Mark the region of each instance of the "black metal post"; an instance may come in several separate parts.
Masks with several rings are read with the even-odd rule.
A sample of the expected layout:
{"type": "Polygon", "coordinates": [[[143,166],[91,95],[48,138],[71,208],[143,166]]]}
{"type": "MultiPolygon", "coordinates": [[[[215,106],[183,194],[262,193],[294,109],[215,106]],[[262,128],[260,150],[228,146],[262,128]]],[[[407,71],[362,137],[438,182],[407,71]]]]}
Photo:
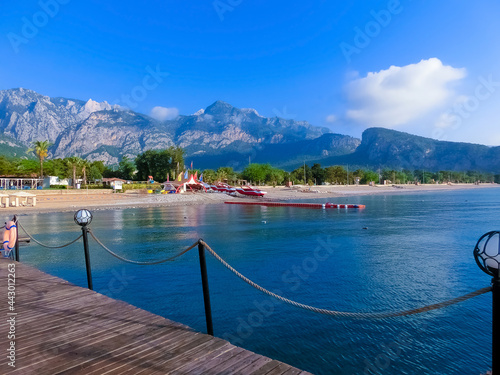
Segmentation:
{"type": "Polygon", "coordinates": [[[87,277],[88,284],[88,288],[93,291],[91,268],[89,251],[88,240],[88,229],[86,225],[85,225],[83,226],[82,227],[82,231],[84,248],[85,258],[87,277]]]}
{"type": "Polygon", "coordinates": [[[19,237],[18,222],[17,215],[14,215],[14,216],[13,220],[16,226],[16,239],[14,255],[15,261],[19,262],[20,257],[19,254],[19,237]]]}
{"type": "Polygon", "coordinates": [[[500,374],[500,270],[496,270],[496,274],[492,281],[492,297],[493,299],[492,318],[492,374],[500,374]]]}
{"type": "Polygon", "coordinates": [[[208,281],[207,271],[204,246],[200,240],[198,245],[200,265],[202,282],[204,299],[205,315],[206,315],[207,333],[210,335],[214,336],[213,329],[213,325],[212,320],[210,299],[208,281]]]}

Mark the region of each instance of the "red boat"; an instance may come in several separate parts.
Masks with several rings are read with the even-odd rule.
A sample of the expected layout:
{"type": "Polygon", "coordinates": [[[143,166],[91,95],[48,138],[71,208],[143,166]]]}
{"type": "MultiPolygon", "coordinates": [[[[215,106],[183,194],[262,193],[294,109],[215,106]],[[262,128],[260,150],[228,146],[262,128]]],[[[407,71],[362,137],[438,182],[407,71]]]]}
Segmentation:
{"type": "Polygon", "coordinates": [[[211,185],[211,188],[219,192],[228,193],[228,194],[235,193],[236,189],[231,186],[227,184],[223,183],[219,183],[215,185],[211,185]]]}
{"type": "Polygon", "coordinates": [[[263,197],[267,192],[259,190],[259,189],[247,187],[239,187],[241,188],[236,188],[236,192],[240,193],[240,194],[248,196],[252,196],[263,197]]]}

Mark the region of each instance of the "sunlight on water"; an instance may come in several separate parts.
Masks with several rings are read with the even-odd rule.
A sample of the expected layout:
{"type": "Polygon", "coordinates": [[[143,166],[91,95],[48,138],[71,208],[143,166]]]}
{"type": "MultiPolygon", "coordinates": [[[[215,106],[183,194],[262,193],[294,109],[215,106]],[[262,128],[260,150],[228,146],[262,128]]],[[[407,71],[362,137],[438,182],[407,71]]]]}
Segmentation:
{"type": "MultiPolygon", "coordinates": [[[[95,211],[91,227],[96,236],[117,253],[131,259],[145,261],[171,256],[202,238],[235,268],[256,282],[293,300],[323,308],[347,311],[390,311],[415,308],[458,296],[489,285],[489,278],[478,269],[471,255],[475,242],[485,232],[498,228],[500,202],[498,188],[479,191],[462,191],[400,195],[353,197],[348,202],[366,204],[366,210],[320,210],[278,207],[218,205],[95,211]]],[[[491,359],[491,296],[484,295],[448,308],[410,317],[381,320],[357,320],[319,315],[277,302],[241,281],[212,257],[207,258],[215,334],[246,348],[318,374],[358,374],[371,373],[398,374],[478,374],[488,369],[491,359]]],[[[109,255],[91,239],[91,258],[95,290],[204,331],[206,331],[198,259],[196,249],[171,263],[154,266],[141,266],[126,264],[109,255]]],[[[21,261],[82,286],[86,285],[82,244],[78,243],[60,250],[45,249],[33,244],[21,248],[21,261]]],[[[50,244],[68,242],[81,234],[70,213],[20,216],[20,221],[37,239],[50,244]]]]}

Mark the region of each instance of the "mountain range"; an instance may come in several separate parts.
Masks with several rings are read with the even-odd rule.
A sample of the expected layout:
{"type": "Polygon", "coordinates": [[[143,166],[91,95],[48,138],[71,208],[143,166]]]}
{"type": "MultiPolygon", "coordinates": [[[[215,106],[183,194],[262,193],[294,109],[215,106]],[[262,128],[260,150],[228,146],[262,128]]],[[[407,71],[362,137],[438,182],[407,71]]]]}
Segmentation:
{"type": "Polygon", "coordinates": [[[323,165],[344,164],[359,166],[438,170],[477,170],[495,172],[500,171],[500,148],[472,144],[440,141],[382,128],[369,128],[364,132],[361,140],[350,136],[332,133],[328,128],[314,126],[305,121],[296,121],[289,119],[263,117],[254,109],[236,108],[222,101],[217,101],[206,108],[188,116],[181,115],[172,120],[162,121],[106,102],[86,101],[58,97],[52,98],[27,89],[20,88],[0,91],[0,154],[22,157],[34,140],[49,140],[51,144],[49,157],[56,158],[76,155],[91,161],[102,160],[109,164],[115,164],[125,155],[133,159],[138,154],[148,149],[160,149],[175,145],[185,148],[187,161],[193,161],[196,168],[215,168],[219,166],[230,166],[241,171],[249,162],[270,163],[274,166],[290,170],[306,162],[310,163],[317,162],[323,165]]]}

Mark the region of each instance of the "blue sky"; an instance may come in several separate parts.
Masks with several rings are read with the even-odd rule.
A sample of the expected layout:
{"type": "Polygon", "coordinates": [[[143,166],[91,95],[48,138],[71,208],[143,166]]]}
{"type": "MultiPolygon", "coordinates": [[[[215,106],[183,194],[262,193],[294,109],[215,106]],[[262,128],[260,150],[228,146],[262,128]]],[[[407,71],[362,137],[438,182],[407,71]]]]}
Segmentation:
{"type": "Polygon", "coordinates": [[[219,99],[238,107],[255,108],[262,115],[308,120],[313,125],[330,127],[331,131],[358,136],[369,126],[382,126],[437,139],[500,145],[500,38],[500,2],[492,0],[471,1],[461,0],[328,1],[194,0],[189,1],[169,0],[144,2],[53,0],[20,2],[8,0],[2,3],[0,30],[0,89],[24,87],[46,95],[95,100],[126,105],[137,111],[161,118],[170,118],[178,114],[191,114],[219,99]]]}

